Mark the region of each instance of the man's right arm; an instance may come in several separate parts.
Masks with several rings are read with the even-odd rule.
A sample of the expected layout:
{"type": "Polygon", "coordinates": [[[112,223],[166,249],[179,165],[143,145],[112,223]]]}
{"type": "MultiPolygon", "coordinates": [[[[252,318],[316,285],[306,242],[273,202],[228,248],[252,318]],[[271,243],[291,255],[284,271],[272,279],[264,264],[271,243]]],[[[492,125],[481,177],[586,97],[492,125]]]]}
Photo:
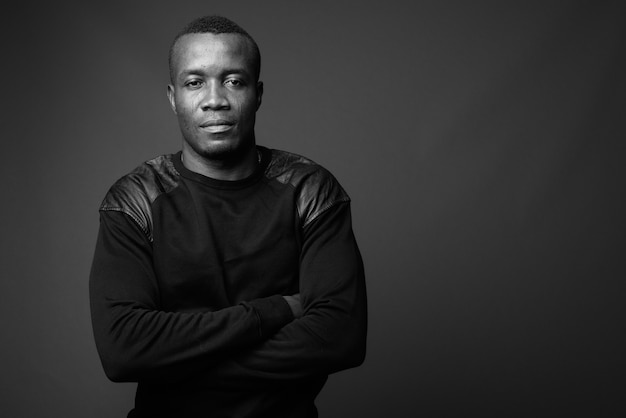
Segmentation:
{"type": "Polygon", "coordinates": [[[90,278],[90,297],[92,321],[96,345],[106,374],[112,381],[133,381],[144,380],[169,381],[184,377],[200,367],[214,363],[231,351],[247,347],[266,339],[294,318],[292,302],[279,295],[258,299],[213,312],[167,312],[160,309],[159,291],[152,265],[152,247],[147,237],[134,221],[124,213],[112,211],[101,212],[100,228],[90,278]]]}

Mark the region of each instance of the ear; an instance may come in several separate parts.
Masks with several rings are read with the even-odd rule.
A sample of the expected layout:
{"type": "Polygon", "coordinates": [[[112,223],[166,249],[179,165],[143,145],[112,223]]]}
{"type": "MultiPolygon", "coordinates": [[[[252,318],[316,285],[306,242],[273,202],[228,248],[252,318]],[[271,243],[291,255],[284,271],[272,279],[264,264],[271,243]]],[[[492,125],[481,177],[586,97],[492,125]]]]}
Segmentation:
{"type": "Polygon", "coordinates": [[[258,83],[257,81],[257,104],[256,109],[258,110],[260,107],[262,102],[263,90],[263,82],[259,81],[258,83]]]}
{"type": "Polygon", "coordinates": [[[177,114],[176,108],[175,97],[175,89],[173,85],[170,83],[167,87],[167,94],[170,104],[171,107],[174,113],[177,114]]]}

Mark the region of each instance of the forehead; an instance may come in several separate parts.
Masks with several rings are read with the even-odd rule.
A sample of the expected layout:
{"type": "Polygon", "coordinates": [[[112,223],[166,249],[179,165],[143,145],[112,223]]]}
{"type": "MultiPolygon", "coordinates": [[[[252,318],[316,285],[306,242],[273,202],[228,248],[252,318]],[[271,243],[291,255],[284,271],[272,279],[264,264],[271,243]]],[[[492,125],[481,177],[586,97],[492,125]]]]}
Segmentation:
{"type": "Polygon", "coordinates": [[[253,49],[249,41],[244,36],[237,34],[229,34],[196,33],[184,35],[177,40],[174,46],[173,57],[174,66],[178,71],[190,66],[208,66],[228,63],[230,65],[236,65],[246,67],[249,71],[253,71],[252,67],[253,63],[253,49]]]}

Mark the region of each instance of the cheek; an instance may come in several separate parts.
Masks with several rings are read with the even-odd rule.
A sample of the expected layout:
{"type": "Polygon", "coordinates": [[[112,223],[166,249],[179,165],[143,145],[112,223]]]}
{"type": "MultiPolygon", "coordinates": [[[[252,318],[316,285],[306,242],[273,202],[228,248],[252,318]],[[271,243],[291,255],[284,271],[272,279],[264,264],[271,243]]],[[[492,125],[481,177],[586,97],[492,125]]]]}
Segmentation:
{"type": "Polygon", "coordinates": [[[177,97],[176,101],[176,105],[178,113],[185,116],[185,117],[189,117],[193,115],[194,111],[197,107],[199,100],[199,96],[188,95],[184,95],[186,96],[181,96],[177,97]]]}
{"type": "Polygon", "coordinates": [[[188,108],[184,107],[180,107],[182,108],[178,108],[177,117],[179,126],[182,131],[191,133],[193,130],[195,125],[193,115],[188,108]]]}
{"type": "Polygon", "coordinates": [[[249,99],[239,104],[239,109],[237,110],[241,113],[239,114],[244,114],[249,118],[254,118],[254,114],[256,113],[257,108],[257,104],[255,100],[249,99]]]}
{"type": "Polygon", "coordinates": [[[177,114],[179,122],[185,125],[191,125],[193,120],[194,120],[194,116],[193,107],[188,104],[190,103],[180,103],[177,109],[177,114]]]}

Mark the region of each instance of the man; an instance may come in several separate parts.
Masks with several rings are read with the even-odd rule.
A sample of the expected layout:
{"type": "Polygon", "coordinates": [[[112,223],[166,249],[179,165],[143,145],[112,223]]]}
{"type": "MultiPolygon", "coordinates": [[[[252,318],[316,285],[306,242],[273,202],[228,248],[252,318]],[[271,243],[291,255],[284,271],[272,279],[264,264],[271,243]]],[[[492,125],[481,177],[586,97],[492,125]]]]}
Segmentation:
{"type": "Polygon", "coordinates": [[[260,57],[258,47],[248,33],[226,18],[211,16],[192,21],[176,38],[170,50],[170,83],[167,94],[183,135],[181,152],[152,159],[115,182],[100,207],[100,227],[90,279],[90,295],[95,341],[107,376],[115,382],[138,382],[135,406],[129,417],[317,417],[314,401],[330,373],[360,365],[365,357],[366,299],[362,261],[351,228],[349,197],[329,172],[304,157],[255,145],[255,114],[261,103],[264,85],[259,81],[260,57]]]}

